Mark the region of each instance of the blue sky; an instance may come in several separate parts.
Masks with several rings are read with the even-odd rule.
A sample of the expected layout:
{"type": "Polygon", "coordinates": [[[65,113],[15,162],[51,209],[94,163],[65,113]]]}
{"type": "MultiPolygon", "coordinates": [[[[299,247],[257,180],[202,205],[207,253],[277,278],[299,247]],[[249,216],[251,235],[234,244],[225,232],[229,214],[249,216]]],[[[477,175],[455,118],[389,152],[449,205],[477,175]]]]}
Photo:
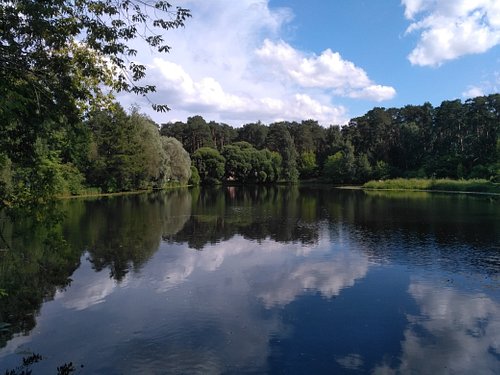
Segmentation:
{"type": "MultiPolygon", "coordinates": [[[[154,55],[144,48],[138,58],[149,65],[149,80],[157,85],[158,92],[150,97],[152,101],[169,104],[172,110],[166,114],[149,113],[156,122],[184,120],[189,116],[200,114],[205,118],[238,126],[259,120],[267,123],[278,120],[316,119],[323,125],[342,124],[376,106],[393,107],[430,102],[437,107],[443,100],[461,99],[500,91],[500,0],[330,0],[237,0],[190,0],[177,3],[192,10],[193,16],[183,29],[168,32],[165,37],[173,47],[169,55],[154,55]]],[[[120,96],[125,107],[134,102],[146,109],[147,104],[136,97],[120,96]]]]}

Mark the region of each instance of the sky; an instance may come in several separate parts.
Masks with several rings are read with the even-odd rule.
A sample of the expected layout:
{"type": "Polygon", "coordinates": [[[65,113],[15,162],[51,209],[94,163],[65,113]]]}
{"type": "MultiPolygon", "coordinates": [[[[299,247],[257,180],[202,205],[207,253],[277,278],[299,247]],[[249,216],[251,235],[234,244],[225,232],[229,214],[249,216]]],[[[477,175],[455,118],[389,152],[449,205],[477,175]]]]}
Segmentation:
{"type": "Polygon", "coordinates": [[[418,105],[428,102],[437,107],[444,100],[465,99],[500,92],[500,0],[492,0],[208,0],[178,0],[174,4],[190,9],[192,16],[181,29],[168,31],[164,37],[172,48],[169,54],[152,53],[149,48],[140,45],[137,60],[148,66],[147,83],[156,84],[157,92],[148,97],[152,102],[170,105],[171,112],[155,113],[143,98],[122,94],[117,97],[125,107],[137,104],[157,122],[186,121],[189,116],[200,115],[208,121],[216,121],[238,127],[251,122],[297,121],[314,119],[324,126],[345,124],[353,117],[361,116],[374,107],[401,107],[409,104],[418,105]]]}

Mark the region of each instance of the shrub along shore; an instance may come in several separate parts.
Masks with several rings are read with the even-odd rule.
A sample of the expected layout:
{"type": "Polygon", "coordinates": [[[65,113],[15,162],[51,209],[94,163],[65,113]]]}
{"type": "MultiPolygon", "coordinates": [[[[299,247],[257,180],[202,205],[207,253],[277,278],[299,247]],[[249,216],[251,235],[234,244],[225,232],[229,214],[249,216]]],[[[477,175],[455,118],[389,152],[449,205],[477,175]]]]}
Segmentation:
{"type": "Polygon", "coordinates": [[[395,179],[375,181],[373,180],[366,183],[362,186],[364,189],[387,190],[405,190],[428,191],[455,192],[480,193],[495,194],[500,194],[500,184],[483,179],[460,180],[444,179],[408,179],[399,178],[395,179]]]}

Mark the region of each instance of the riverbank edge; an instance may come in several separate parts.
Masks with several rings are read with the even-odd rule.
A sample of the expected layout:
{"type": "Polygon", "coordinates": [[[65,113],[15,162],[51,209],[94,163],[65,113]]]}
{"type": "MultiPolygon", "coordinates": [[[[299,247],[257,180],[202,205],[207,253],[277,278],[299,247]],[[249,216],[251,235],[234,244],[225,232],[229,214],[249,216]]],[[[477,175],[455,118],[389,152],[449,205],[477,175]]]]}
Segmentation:
{"type": "Polygon", "coordinates": [[[168,190],[182,188],[187,188],[195,186],[193,185],[179,185],[177,186],[170,186],[159,189],[146,189],[142,190],[128,191],[108,193],[91,193],[71,195],[64,195],[56,196],[56,200],[66,200],[84,198],[95,198],[106,197],[119,196],[132,195],[136,195],[155,192],[168,190]]]}
{"type": "Polygon", "coordinates": [[[477,195],[496,196],[500,196],[500,193],[484,192],[472,192],[468,191],[448,190],[434,190],[428,189],[396,188],[369,188],[361,186],[334,186],[335,189],[351,190],[376,191],[401,192],[423,192],[434,193],[457,194],[477,195]]]}
{"type": "Polygon", "coordinates": [[[431,191],[449,193],[456,193],[500,195],[500,184],[492,182],[488,180],[480,179],[472,179],[468,180],[460,179],[450,179],[446,178],[438,179],[412,178],[410,179],[400,178],[392,179],[378,181],[374,180],[368,182],[362,185],[362,188],[374,190],[391,190],[414,191],[431,191]]]}
{"type": "MultiPolygon", "coordinates": [[[[336,189],[353,190],[382,191],[403,191],[424,192],[435,193],[458,194],[466,194],[494,196],[500,196],[500,193],[488,192],[480,192],[456,190],[427,189],[407,188],[372,188],[361,186],[346,185],[344,186],[332,186],[336,189]]],[[[157,191],[162,191],[180,188],[188,188],[196,186],[194,185],[179,185],[177,186],[170,186],[160,189],[150,189],[131,191],[107,193],[93,193],[73,195],[66,195],[57,197],[58,200],[66,200],[84,198],[94,198],[118,196],[133,195],[156,192],[157,191]]],[[[323,181],[314,181],[313,185],[330,185],[323,181]]],[[[298,184],[311,184],[311,181],[306,180],[304,181],[298,181],[298,184]]],[[[229,186],[242,186],[240,185],[226,185],[229,186]]],[[[275,185],[283,185],[283,183],[278,183],[275,185]]]]}

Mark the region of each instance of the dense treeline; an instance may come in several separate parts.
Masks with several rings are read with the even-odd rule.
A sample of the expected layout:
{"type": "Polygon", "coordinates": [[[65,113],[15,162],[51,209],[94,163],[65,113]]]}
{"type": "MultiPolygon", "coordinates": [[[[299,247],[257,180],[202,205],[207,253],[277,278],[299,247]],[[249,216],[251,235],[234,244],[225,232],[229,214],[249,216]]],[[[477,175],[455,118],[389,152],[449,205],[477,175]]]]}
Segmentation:
{"type": "Polygon", "coordinates": [[[500,178],[500,142],[499,138],[500,118],[500,94],[468,99],[464,104],[459,100],[444,102],[435,109],[429,104],[399,108],[374,108],[362,116],[352,119],[348,125],[323,127],[313,120],[299,122],[279,122],[266,125],[259,122],[246,124],[239,128],[213,122],[207,122],[200,116],[190,117],[186,123],[180,122],[164,124],[161,128],[136,108],[127,113],[117,103],[106,109],[90,111],[85,120],[57,129],[51,129],[49,122],[44,138],[38,135],[31,140],[29,130],[22,137],[14,138],[9,132],[9,127],[3,127],[2,149],[0,153],[0,191],[3,203],[22,205],[33,200],[42,201],[61,194],[79,194],[88,189],[104,192],[113,192],[161,188],[171,184],[264,183],[305,179],[320,179],[338,184],[363,183],[371,179],[382,179],[398,177],[459,178],[482,178],[497,182],[500,178]],[[30,153],[22,153],[28,142],[30,153]]]}
{"type": "Polygon", "coordinates": [[[246,124],[239,128],[213,122],[207,122],[200,116],[190,117],[186,123],[180,122],[162,124],[161,135],[177,138],[192,156],[194,164],[200,172],[201,183],[211,183],[223,181],[240,182],[257,182],[294,181],[301,179],[321,178],[338,184],[366,182],[371,179],[383,179],[397,177],[460,178],[482,178],[498,182],[500,178],[500,94],[495,94],[467,100],[463,103],[459,100],[445,101],[435,109],[429,102],[419,106],[409,105],[402,108],[374,108],[362,116],[352,119],[346,127],[332,125],[326,129],[313,120],[299,122],[279,122],[268,125],[259,122],[246,124]]]}
{"type": "Polygon", "coordinates": [[[17,149],[15,140],[4,146],[4,152],[0,154],[0,192],[4,203],[12,205],[23,205],[34,201],[44,201],[58,195],[83,193],[87,189],[99,192],[114,192],[160,188],[173,184],[187,184],[191,174],[191,159],[179,141],[173,138],[160,136],[158,125],[134,108],[128,114],[116,103],[107,109],[90,112],[85,121],[66,126],[60,130],[50,132],[43,138],[39,136],[34,139],[34,156],[17,149]]]}
{"type": "Polygon", "coordinates": [[[313,120],[299,122],[279,122],[266,125],[259,122],[246,124],[239,128],[213,122],[208,123],[200,116],[190,117],[186,123],[179,122],[164,124],[161,128],[135,107],[127,114],[117,103],[106,109],[90,111],[86,119],[30,139],[28,134],[16,139],[4,128],[3,150],[0,154],[0,188],[4,203],[21,205],[32,200],[42,201],[61,194],[79,194],[90,188],[103,192],[113,192],[160,188],[173,184],[256,183],[270,183],[303,179],[321,179],[338,184],[363,183],[371,179],[383,179],[397,177],[417,177],[482,178],[497,182],[500,178],[499,164],[500,152],[500,94],[471,99],[463,103],[459,100],[444,102],[435,109],[429,104],[399,108],[374,108],[362,116],[352,119],[348,125],[323,127],[313,120]],[[22,153],[29,141],[32,152],[22,153]]]}
{"type": "MultiPolygon", "coordinates": [[[[34,203],[45,202],[62,193],[77,193],[89,185],[105,191],[117,191],[159,186],[170,179],[185,179],[189,173],[169,164],[168,160],[177,160],[179,145],[171,140],[161,140],[157,132],[146,118],[134,113],[127,115],[113,105],[114,95],[119,92],[135,93],[144,96],[155,91],[155,86],[143,82],[148,68],[134,58],[138,52],[133,41],[138,39],[159,53],[166,53],[170,49],[165,39],[165,31],[182,27],[191,15],[189,10],[162,0],[73,1],[69,0],[13,0],[0,2],[0,157],[0,208],[7,206],[28,206],[34,203]]],[[[151,103],[154,109],[165,112],[168,108],[165,104],[151,103]]]]}

